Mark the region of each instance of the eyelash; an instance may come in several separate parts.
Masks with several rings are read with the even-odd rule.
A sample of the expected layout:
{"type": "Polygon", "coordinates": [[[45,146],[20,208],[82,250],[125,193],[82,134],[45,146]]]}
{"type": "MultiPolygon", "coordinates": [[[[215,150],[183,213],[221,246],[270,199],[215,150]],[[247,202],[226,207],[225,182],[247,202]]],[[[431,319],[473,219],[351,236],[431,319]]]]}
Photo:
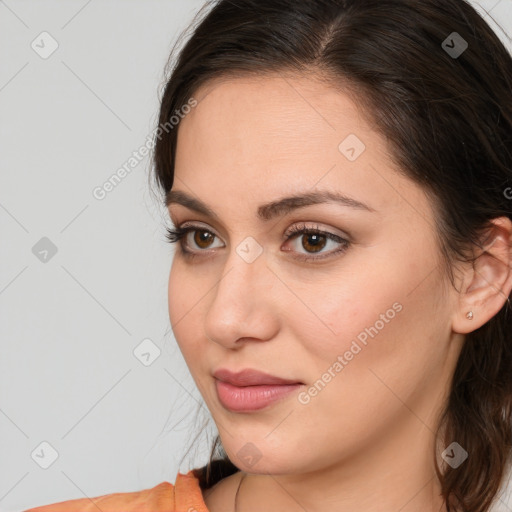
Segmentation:
{"type": "MultiPolygon", "coordinates": [[[[308,228],[304,225],[295,225],[286,232],[286,241],[295,238],[299,235],[308,234],[322,235],[333,241],[340,243],[342,247],[332,251],[323,256],[293,256],[300,261],[308,261],[325,259],[340,253],[344,253],[351,244],[348,240],[332,233],[315,228],[308,228]]],[[[179,246],[181,254],[188,259],[192,259],[199,254],[195,251],[191,251],[185,248],[184,239],[189,232],[200,231],[207,232],[214,236],[217,236],[210,231],[200,226],[189,225],[186,227],[179,226],[174,229],[166,228],[166,239],[168,243],[173,243],[180,242],[179,246]]],[[[206,252],[206,250],[199,250],[199,252],[206,252]]]]}

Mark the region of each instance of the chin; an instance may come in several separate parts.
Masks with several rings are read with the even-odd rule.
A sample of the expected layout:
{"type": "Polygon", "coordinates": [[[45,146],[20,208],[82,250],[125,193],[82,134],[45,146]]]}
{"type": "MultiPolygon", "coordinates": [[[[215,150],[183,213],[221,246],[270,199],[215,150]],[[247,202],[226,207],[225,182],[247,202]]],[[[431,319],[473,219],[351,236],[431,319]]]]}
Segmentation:
{"type": "Polygon", "coordinates": [[[231,462],[235,465],[242,471],[254,474],[289,474],[304,470],[305,471],[309,470],[310,464],[303,458],[301,450],[295,449],[289,446],[284,445],[282,440],[279,441],[279,447],[271,445],[268,441],[262,440],[259,436],[253,441],[247,440],[236,444],[232,442],[234,438],[229,438],[223,446],[231,462]],[[306,466],[301,469],[302,465],[306,466]]]}

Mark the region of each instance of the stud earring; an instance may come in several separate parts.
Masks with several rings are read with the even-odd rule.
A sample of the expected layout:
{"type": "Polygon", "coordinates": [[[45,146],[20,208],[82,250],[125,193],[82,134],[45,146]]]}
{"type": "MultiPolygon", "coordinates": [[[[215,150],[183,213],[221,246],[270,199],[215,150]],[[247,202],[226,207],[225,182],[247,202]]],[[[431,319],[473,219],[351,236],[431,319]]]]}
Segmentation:
{"type": "Polygon", "coordinates": [[[473,312],[471,311],[469,311],[466,315],[467,318],[471,320],[472,318],[473,320],[473,312]]]}

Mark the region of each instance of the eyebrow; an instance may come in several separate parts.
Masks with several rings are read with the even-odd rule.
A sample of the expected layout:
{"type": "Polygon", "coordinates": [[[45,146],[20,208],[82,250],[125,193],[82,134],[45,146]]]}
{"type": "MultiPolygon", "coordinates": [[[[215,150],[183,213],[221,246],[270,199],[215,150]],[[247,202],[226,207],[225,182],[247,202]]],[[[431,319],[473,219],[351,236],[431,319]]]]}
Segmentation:
{"type": "MultiPolygon", "coordinates": [[[[355,199],[342,194],[329,191],[315,191],[302,194],[289,196],[260,205],[257,210],[257,218],[263,221],[269,221],[278,216],[283,216],[292,211],[301,208],[312,205],[324,203],[335,203],[358,210],[363,210],[371,212],[377,211],[366,204],[355,199]]],[[[165,201],[166,208],[172,204],[179,204],[204,215],[220,221],[218,215],[204,203],[183,191],[175,190],[171,190],[166,194],[165,201]]]]}

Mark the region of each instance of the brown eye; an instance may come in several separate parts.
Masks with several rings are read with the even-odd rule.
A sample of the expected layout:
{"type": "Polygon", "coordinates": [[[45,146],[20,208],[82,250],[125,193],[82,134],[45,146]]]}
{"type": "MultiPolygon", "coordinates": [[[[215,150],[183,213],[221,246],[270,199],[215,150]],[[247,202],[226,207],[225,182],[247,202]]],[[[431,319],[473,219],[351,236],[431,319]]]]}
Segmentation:
{"type": "Polygon", "coordinates": [[[309,252],[318,252],[324,248],[327,242],[326,236],[316,233],[305,233],[301,238],[302,247],[309,252]]]}
{"type": "Polygon", "coordinates": [[[197,229],[193,231],[194,234],[193,239],[195,244],[202,249],[206,249],[210,243],[214,240],[215,236],[207,230],[199,230],[197,229]]]}
{"type": "Polygon", "coordinates": [[[349,240],[328,231],[321,230],[318,226],[308,227],[304,224],[294,226],[285,233],[285,238],[292,247],[292,253],[296,253],[295,258],[302,261],[316,261],[344,253],[348,249],[351,244],[349,240]],[[330,248],[334,249],[329,251],[324,251],[325,247],[330,248]]]}
{"type": "MultiPolygon", "coordinates": [[[[315,261],[332,257],[345,253],[352,243],[347,239],[329,232],[321,230],[317,227],[311,228],[302,225],[291,228],[285,235],[286,241],[295,248],[285,250],[295,253],[294,258],[301,261],[315,261]],[[331,251],[323,251],[323,248],[334,246],[331,251]],[[315,252],[320,254],[314,256],[315,252]]],[[[167,238],[170,243],[179,242],[182,256],[191,259],[197,257],[204,251],[206,257],[210,257],[208,249],[225,247],[215,234],[201,226],[188,225],[179,226],[174,230],[168,229],[167,238]],[[220,245],[213,245],[217,238],[220,245]]]]}

